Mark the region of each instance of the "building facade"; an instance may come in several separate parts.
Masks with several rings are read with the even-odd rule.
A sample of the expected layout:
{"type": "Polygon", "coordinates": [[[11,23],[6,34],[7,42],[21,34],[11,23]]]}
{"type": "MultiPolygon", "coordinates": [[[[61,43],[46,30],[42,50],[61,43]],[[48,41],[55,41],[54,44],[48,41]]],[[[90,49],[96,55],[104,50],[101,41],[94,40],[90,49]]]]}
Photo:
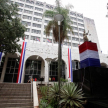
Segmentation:
{"type": "MultiPolygon", "coordinates": [[[[58,57],[58,45],[53,38],[53,33],[51,32],[49,37],[46,37],[45,32],[44,34],[45,27],[47,24],[51,19],[50,17],[42,17],[43,13],[47,10],[51,10],[55,7],[54,6],[46,3],[35,0],[11,0],[11,2],[16,3],[19,5],[19,13],[18,17],[21,18],[21,23],[27,27],[27,31],[25,33],[25,40],[27,44],[25,55],[23,71],[21,81],[22,83],[26,83],[29,78],[30,74],[31,75],[38,80],[42,77],[44,77],[44,81],[48,83],[49,78],[55,78],[55,81],[57,81],[58,71],[58,67],[57,63],[58,57]]],[[[107,67],[108,69],[108,60],[107,55],[101,53],[100,47],[97,34],[96,31],[94,20],[89,18],[84,17],[83,14],[71,11],[70,14],[70,18],[72,19],[73,23],[71,26],[73,27],[74,35],[69,32],[68,31],[68,36],[69,40],[64,40],[63,44],[62,45],[62,72],[61,74],[62,78],[68,79],[69,74],[68,63],[68,47],[72,48],[71,49],[72,59],[72,70],[80,69],[80,64],[79,51],[78,46],[83,43],[83,32],[85,29],[87,33],[89,29],[89,32],[88,37],[90,41],[97,43],[100,60],[102,67],[107,67]]],[[[21,53],[16,52],[14,55],[10,54],[6,55],[7,56],[2,55],[2,60],[0,68],[0,72],[1,82],[16,82],[18,71],[20,57],[21,53]]],[[[20,39],[19,45],[20,43],[22,46],[23,39],[20,39]]]]}

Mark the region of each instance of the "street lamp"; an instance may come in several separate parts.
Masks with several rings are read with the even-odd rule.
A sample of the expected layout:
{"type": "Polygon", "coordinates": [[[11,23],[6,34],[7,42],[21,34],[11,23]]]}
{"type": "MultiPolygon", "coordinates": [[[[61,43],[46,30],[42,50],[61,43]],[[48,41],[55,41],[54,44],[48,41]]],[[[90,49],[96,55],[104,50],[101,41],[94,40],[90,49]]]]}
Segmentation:
{"type": "Polygon", "coordinates": [[[58,23],[59,29],[59,39],[58,52],[58,76],[59,90],[59,100],[60,98],[60,74],[62,70],[62,66],[61,57],[61,47],[60,34],[60,25],[63,20],[64,20],[64,16],[60,14],[56,14],[54,17],[54,20],[58,23]],[[61,65],[61,66],[60,67],[60,65],[61,65]]]}

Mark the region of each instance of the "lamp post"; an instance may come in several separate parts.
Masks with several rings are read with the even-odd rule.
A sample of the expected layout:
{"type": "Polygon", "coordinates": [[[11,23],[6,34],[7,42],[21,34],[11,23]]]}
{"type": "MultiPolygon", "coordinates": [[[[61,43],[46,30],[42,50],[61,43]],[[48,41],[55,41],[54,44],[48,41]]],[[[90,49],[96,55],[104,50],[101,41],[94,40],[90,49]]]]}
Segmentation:
{"type": "Polygon", "coordinates": [[[54,17],[54,20],[58,23],[59,29],[59,39],[58,52],[58,76],[59,90],[59,100],[60,98],[60,74],[62,70],[62,66],[61,57],[61,46],[60,33],[60,25],[63,20],[64,20],[64,16],[60,14],[56,14],[54,17]]]}

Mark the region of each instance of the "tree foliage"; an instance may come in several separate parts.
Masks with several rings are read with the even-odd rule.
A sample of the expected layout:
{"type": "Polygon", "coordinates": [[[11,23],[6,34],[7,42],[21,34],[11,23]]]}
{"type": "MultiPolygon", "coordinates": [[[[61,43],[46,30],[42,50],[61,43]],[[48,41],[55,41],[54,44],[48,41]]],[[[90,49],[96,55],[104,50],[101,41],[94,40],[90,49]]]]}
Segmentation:
{"type": "Polygon", "coordinates": [[[24,37],[24,33],[26,29],[21,23],[19,18],[18,17],[18,6],[19,5],[15,4],[12,3],[8,1],[10,0],[0,0],[0,52],[3,51],[1,52],[8,53],[14,53],[18,51],[19,53],[21,50],[21,45],[18,44],[19,39],[24,37]]]}
{"type": "Polygon", "coordinates": [[[54,21],[54,17],[56,14],[60,14],[64,16],[64,20],[61,22],[60,29],[60,37],[61,43],[64,39],[68,39],[68,34],[67,36],[68,32],[69,31],[73,33],[72,27],[71,26],[72,22],[69,16],[70,9],[72,8],[72,5],[68,5],[64,7],[61,5],[61,0],[56,0],[56,7],[52,10],[46,10],[43,15],[44,16],[48,16],[52,18],[51,22],[50,20],[49,22],[45,29],[46,36],[49,36],[50,35],[50,31],[53,30],[53,35],[56,42],[58,42],[59,38],[58,37],[58,32],[59,34],[58,30],[58,26],[57,22],[54,21]]]}

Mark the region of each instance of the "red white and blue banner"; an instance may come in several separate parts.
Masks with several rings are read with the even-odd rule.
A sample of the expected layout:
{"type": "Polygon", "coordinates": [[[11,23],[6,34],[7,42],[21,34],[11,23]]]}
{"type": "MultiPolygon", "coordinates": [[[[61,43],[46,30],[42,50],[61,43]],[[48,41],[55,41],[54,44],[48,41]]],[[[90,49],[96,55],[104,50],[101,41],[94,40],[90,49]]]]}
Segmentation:
{"type": "Polygon", "coordinates": [[[40,39],[38,37],[37,40],[38,41],[40,42],[40,39]]]}
{"type": "Polygon", "coordinates": [[[26,47],[27,42],[24,41],[22,47],[22,49],[20,59],[18,72],[17,79],[17,83],[21,83],[22,75],[24,62],[25,55],[26,47]]]}
{"type": "Polygon", "coordinates": [[[69,72],[69,77],[71,80],[71,82],[73,82],[73,78],[72,65],[72,61],[71,54],[71,50],[72,49],[68,48],[68,60],[69,72]]]}
{"type": "Polygon", "coordinates": [[[0,61],[1,63],[2,56],[2,52],[0,52],[0,61]]]}
{"type": "Polygon", "coordinates": [[[92,42],[84,42],[83,44],[79,46],[80,61],[80,67],[83,68],[91,66],[96,67],[100,67],[100,61],[97,47],[97,44],[92,42]]]}

